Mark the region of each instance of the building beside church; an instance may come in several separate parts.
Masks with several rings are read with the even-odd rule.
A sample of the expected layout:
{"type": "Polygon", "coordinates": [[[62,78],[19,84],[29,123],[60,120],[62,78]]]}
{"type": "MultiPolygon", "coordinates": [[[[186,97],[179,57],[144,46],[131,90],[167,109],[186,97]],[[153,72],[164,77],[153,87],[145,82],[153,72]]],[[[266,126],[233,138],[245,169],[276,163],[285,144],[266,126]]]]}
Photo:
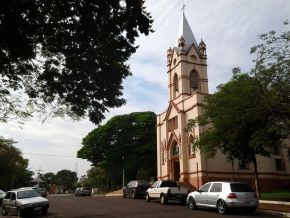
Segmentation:
{"type": "MultiPolygon", "coordinates": [[[[212,159],[207,159],[204,153],[192,150],[191,145],[195,137],[198,137],[202,132],[207,130],[203,127],[195,127],[191,133],[186,133],[184,130],[188,120],[203,114],[205,104],[204,102],[205,96],[209,95],[208,85],[207,62],[206,45],[203,41],[197,42],[186,18],[183,13],[176,42],[173,48],[169,48],[167,52],[168,98],[168,106],[166,110],[157,116],[157,169],[158,179],[170,179],[184,183],[188,183],[197,188],[208,181],[219,180],[229,180],[233,179],[250,183],[254,186],[254,170],[252,164],[242,164],[237,161],[234,162],[234,166],[228,162],[226,158],[223,154],[219,153],[212,159]]],[[[259,177],[260,179],[261,191],[265,191],[287,187],[290,187],[290,147],[275,152],[273,156],[269,157],[257,157],[259,177]]]]}

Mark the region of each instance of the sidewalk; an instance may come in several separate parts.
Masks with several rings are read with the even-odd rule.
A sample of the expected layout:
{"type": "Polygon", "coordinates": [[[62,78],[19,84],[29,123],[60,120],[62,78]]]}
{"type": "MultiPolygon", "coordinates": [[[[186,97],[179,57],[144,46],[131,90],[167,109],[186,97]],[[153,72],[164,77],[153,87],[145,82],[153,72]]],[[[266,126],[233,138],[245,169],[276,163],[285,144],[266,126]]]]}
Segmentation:
{"type": "Polygon", "coordinates": [[[290,217],[290,202],[275,201],[271,201],[259,200],[259,207],[258,209],[270,211],[276,211],[281,212],[284,216],[289,217],[290,217]]]}

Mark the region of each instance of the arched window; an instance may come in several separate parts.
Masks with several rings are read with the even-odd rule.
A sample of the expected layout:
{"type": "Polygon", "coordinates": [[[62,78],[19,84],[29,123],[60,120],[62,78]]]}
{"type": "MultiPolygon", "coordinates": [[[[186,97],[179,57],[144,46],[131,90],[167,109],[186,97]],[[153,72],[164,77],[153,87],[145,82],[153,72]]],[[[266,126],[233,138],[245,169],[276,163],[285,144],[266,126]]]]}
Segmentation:
{"type": "Polygon", "coordinates": [[[175,74],[173,80],[174,85],[173,83],[174,86],[174,91],[179,91],[178,77],[177,74],[175,74]]]}
{"type": "Polygon", "coordinates": [[[188,152],[189,156],[195,155],[194,154],[194,153],[192,149],[192,145],[194,141],[194,139],[193,135],[190,135],[189,137],[188,152]]]}
{"type": "Polygon", "coordinates": [[[178,156],[179,154],[179,145],[175,142],[172,148],[172,156],[178,156]]]}
{"type": "Polygon", "coordinates": [[[190,74],[190,88],[194,90],[200,89],[199,88],[199,77],[198,72],[194,71],[193,70],[190,74]]]}

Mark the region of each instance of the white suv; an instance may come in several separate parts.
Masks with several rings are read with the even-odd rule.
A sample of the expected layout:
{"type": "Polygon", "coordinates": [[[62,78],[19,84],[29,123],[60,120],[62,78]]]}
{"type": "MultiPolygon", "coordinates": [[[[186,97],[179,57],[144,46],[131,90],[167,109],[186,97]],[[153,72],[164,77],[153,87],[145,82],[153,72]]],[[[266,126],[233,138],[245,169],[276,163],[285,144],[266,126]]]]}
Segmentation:
{"type": "Polygon", "coordinates": [[[190,209],[195,209],[199,206],[217,208],[218,212],[222,214],[226,213],[229,208],[242,208],[246,209],[249,213],[254,213],[257,208],[259,203],[255,192],[247,183],[237,182],[209,182],[205,184],[200,188],[196,191],[189,193],[187,199],[187,203],[190,209]]]}
{"type": "Polygon", "coordinates": [[[14,213],[18,215],[20,217],[27,214],[36,212],[40,212],[43,214],[47,214],[47,211],[49,207],[49,201],[45,198],[41,197],[36,191],[30,188],[22,188],[14,190],[8,191],[3,200],[2,205],[2,215],[8,215],[8,213],[14,213]]]}

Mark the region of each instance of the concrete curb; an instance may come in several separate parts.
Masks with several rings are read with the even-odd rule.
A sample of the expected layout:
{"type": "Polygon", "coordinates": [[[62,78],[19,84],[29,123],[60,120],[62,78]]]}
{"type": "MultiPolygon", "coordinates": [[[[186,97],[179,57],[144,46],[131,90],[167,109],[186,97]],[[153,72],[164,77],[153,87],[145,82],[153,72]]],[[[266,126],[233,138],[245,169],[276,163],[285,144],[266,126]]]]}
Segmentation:
{"type": "Polygon", "coordinates": [[[289,205],[290,207],[290,202],[275,201],[261,200],[259,200],[259,203],[270,204],[274,204],[285,205],[289,205]]]}

